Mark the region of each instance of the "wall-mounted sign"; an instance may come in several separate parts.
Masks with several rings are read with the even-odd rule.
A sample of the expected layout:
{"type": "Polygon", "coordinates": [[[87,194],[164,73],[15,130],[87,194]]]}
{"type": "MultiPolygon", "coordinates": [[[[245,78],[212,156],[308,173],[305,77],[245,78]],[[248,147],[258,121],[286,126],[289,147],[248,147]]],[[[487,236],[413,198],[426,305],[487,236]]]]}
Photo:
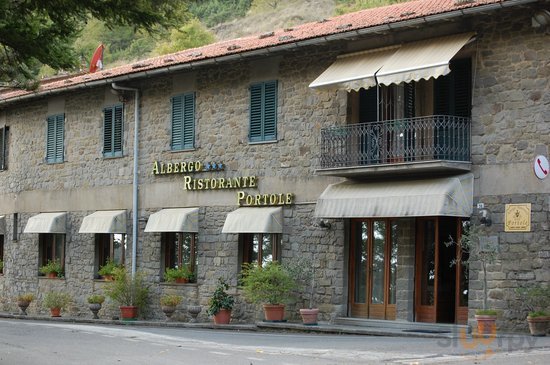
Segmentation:
{"type": "Polygon", "coordinates": [[[256,176],[251,176],[228,178],[194,178],[190,176],[184,176],[184,190],[209,190],[228,189],[251,188],[257,188],[257,180],[256,176]]]}
{"type": "Polygon", "coordinates": [[[545,179],[549,174],[550,166],[549,168],[549,163],[548,159],[544,156],[542,155],[538,155],[540,156],[536,156],[534,162],[533,166],[535,174],[539,179],[545,179]]]}
{"type": "Polygon", "coordinates": [[[166,163],[157,161],[154,161],[152,169],[152,175],[177,174],[182,174],[199,172],[208,171],[221,171],[225,169],[225,165],[220,162],[211,162],[203,163],[199,161],[194,161],[178,162],[174,163],[170,162],[166,163]]]}
{"type": "MultiPolygon", "coordinates": [[[[253,176],[196,178],[188,174],[203,172],[223,171],[225,167],[224,163],[212,162],[204,163],[200,161],[170,162],[166,163],[164,162],[154,161],[152,168],[152,175],[183,174],[184,181],[183,186],[183,190],[212,190],[231,189],[258,188],[257,177],[253,176]]],[[[237,201],[239,206],[266,206],[289,205],[293,204],[294,195],[290,193],[249,194],[243,191],[237,191],[237,201]]]]}
{"type": "Polygon", "coordinates": [[[505,204],[505,232],[531,232],[531,203],[524,203],[522,204],[505,204]]]}
{"type": "Polygon", "coordinates": [[[293,199],[294,195],[292,193],[266,194],[258,194],[252,195],[248,194],[243,191],[239,191],[237,194],[238,204],[240,206],[263,206],[286,205],[290,205],[293,203],[293,199]]]}

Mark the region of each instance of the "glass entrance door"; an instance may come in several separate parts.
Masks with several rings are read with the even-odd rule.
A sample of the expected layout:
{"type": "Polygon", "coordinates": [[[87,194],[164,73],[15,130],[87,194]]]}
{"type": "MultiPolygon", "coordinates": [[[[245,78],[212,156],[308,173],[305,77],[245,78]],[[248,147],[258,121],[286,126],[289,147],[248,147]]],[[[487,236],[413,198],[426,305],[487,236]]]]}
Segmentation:
{"type": "Polygon", "coordinates": [[[352,220],[352,228],[350,258],[350,299],[351,315],[355,317],[386,319],[395,319],[395,315],[397,251],[397,241],[392,239],[396,231],[395,223],[388,219],[372,219],[367,220],[352,220]]]}
{"type": "Polygon", "coordinates": [[[464,323],[467,319],[467,298],[468,290],[467,271],[460,263],[459,257],[460,249],[456,244],[448,244],[452,241],[456,243],[461,231],[461,219],[449,217],[435,217],[431,218],[417,218],[415,303],[416,312],[415,320],[421,322],[454,323],[464,323]]]}

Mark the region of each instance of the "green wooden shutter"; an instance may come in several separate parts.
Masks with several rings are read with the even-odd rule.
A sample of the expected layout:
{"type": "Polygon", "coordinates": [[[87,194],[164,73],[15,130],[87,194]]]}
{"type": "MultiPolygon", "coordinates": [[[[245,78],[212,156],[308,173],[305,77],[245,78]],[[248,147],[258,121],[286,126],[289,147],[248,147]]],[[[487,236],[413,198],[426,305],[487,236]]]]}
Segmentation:
{"type": "Polygon", "coordinates": [[[171,98],[172,109],[172,113],[171,120],[172,118],[171,141],[171,146],[172,150],[177,150],[182,149],[183,142],[183,100],[182,96],[176,96],[171,98]]]}
{"type": "Polygon", "coordinates": [[[46,153],[46,162],[51,163],[63,162],[64,146],[64,116],[62,113],[61,115],[49,116],[47,119],[47,130],[46,153]]]}
{"type": "Polygon", "coordinates": [[[277,83],[278,82],[274,81],[264,83],[265,96],[264,97],[264,123],[263,140],[276,140],[277,136],[277,83]]]}
{"type": "Polygon", "coordinates": [[[277,81],[271,81],[252,85],[250,86],[250,118],[249,141],[254,142],[261,141],[276,140],[277,136],[277,81]]]}
{"type": "Polygon", "coordinates": [[[362,88],[359,91],[359,123],[372,122],[377,122],[377,87],[372,87],[366,90],[362,88]]]}
{"type": "Polygon", "coordinates": [[[183,96],[183,102],[184,106],[183,121],[183,148],[188,149],[194,148],[195,136],[195,93],[190,93],[183,96]]]}
{"type": "Polygon", "coordinates": [[[123,109],[121,105],[117,105],[119,106],[115,106],[114,115],[114,122],[113,145],[113,149],[116,156],[122,156],[123,132],[123,109]]]}
{"type": "Polygon", "coordinates": [[[111,157],[122,156],[123,134],[123,109],[122,105],[117,105],[117,106],[105,108],[104,111],[103,152],[104,156],[111,157]]]}
{"type": "Polygon", "coordinates": [[[171,145],[173,150],[188,149],[194,148],[195,136],[195,93],[189,93],[182,95],[176,96],[172,98],[172,140],[171,145]]]}
{"type": "Polygon", "coordinates": [[[262,140],[262,122],[263,118],[262,107],[262,94],[263,84],[256,84],[251,86],[250,93],[250,120],[249,141],[253,142],[262,140]]]}

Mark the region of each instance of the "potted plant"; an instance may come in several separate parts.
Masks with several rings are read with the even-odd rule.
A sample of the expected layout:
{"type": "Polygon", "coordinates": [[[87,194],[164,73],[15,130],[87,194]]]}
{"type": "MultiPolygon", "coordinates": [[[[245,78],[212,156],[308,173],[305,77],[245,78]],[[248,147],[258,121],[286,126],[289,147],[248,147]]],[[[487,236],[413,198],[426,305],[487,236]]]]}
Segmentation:
{"type": "Polygon", "coordinates": [[[229,288],[229,286],[224,279],[220,277],[217,284],[212,296],[209,301],[209,306],[207,310],[207,314],[213,317],[215,324],[230,324],[231,312],[235,301],[234,297],[226,292],[229,288]]]}
{"type": "Polygon", "coordinates": [[[118,265],[113,261],[109,258],[108,258],[105,264],[99,268],[98,273],[105,281],[112,281],[114,278],[114,270],[117,268],[122,267],[122,265],[118,265]]]}
{"type": "Polygon", "coordinates": [[[292,291],[296,288],[296,283],[294,279],[286,269],[276,262],[270,262],[264,267],[254,264],[249,264],[243,265],[243,269],[241,273],[241,282],[245,297],[249,300],[255,303],[262,303],[264,310],[265,320],[274,322],[279,321],[283,321],[284,317],[285,303],[292,297],[292,291]]]}
{"type": "Polygon", "coordinates": [[[169,268],[165,270],[164,276],[164,280],[168,282],[187,283],[194,280],[194,274],[188,265],[183,265],[179,268],[169,268]]]}
{"type": "Polygon", "coordinates": [[[117,303],[118,303],[121,314],[121,318],[124,320],[133,320],[137,318],[138,310],[143,310],[147,301],[148,289],[145,285],[144,278],[142,273],[136,273],[133,277],[126,272],[125,268],[120,267],[114,269],[114,274],[116,280],[108,282],[104,289],[107,296],[117,303]]]}
{"type": "Polygon", "coordinates": [[[315,254],[312,259],[303,258],[294,259],[286,266],[291,276],[295,278],[300,291],[301,295],[307,303],[306,308],[299,309],[303,324],[308,325],[317,325],[318,319],[319,309],[313,307],[314,301],[313,302],[315,287],[315,254]]]}
{"type": "Polygon", "coordinates": [[[550,316],[548,309],[550,306],[550,287],[546,286],[537,285],[530,288],[521,288],[517,290],[521,303],[525,306],[529,313],[528,312],[527,320],[530,332],[532,336],[546,336],[550,320],[550,316]]]}
{"type": "Polygon", "coordinates": [[[55,259],[53,260],[48,260],[47,264],[40,267],[39,269],[40,273],[41,273],[45,275],[49,278],[51,278],[62,277],[63,269],[61,264],[59,260],[55,259]]]}
{"type": "Polygon", "coordinates": [[[99,310],[100,310],[105,299],[106,298],[102,295],[96,294],[91,294],[87,299],[87,300],[89,304],[89,308],[93,314],[93,319],[99,319],[98,314],[99,310]]]}
{"type": "Polygon", "coordinates": [[[477,323],[478,334],[496,334],[496,328],[497,311],[488,307],[487,265],[493,263],[496,257],[496,249],[493,247],[483,247],[481,238],[483,234],[483,227],[480,225],[475,225],[465,221],[464,230],[460,238],[457,243],[451,238],[450,242],[445,242],[446,245],[458,244],[460,249],[456,259],[451,261],[451,266],[459,262],[467,268],[469,264],[469,260],[473,258],[478,260],[481,264],[483,276],[482,277],[482,308],[476,310],[475,315],[477,323]]]}
{"type": "Polygon", "coordinates": [[[26,310],[30,304],[34,299],[34,295],[31,293],[27,293],[19,295],[18,294],[17,300],[17,304],[21,311],[22,316],[23,315],[27,315],[26,310]]]}
{"type": "Polygon", "coordinates": [[[51,291],[46,293],[43,302],[43,307],[50,309],[51,317],[61,317],[60,313],[62,309],[66,308],[71,300],[71,298],[68,293],[62,292],[51,291]]]}
{"type": "Polygon", "coordinates": [[[165,295],[160,298],[160,300],[161,308],[167,318],[169,321],[175,311],[176,307],[181,303],[182,299],[182,297],[178,295],[172,295],[165,295]]]}

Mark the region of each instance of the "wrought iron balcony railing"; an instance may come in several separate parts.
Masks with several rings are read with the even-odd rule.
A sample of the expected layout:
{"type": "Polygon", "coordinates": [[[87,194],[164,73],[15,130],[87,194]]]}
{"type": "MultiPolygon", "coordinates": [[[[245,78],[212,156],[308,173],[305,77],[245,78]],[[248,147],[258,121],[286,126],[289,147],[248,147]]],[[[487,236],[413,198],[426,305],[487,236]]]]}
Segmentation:
{"type": "Polygon", "coordinates": [[[470,162],[470,118],[441,115],[430,116],[375,122],[364,123],[326,128],[321,130],[321,169],[337,168],[399,163],[404,162],[441,160],[470,162]]]}

